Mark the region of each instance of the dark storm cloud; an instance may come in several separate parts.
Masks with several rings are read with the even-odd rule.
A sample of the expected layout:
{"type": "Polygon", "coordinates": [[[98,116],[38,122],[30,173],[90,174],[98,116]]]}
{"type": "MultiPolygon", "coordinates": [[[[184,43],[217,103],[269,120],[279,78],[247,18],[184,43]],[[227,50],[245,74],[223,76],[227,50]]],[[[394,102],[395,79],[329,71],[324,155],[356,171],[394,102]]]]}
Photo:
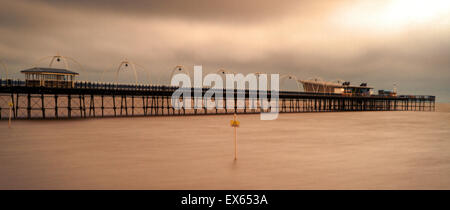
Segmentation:
{"type": "Polygon", "coordinates": [[[277,16],[289,14],[295,12],[303,12],[307,13],[313,6],[319,4],[318,1],[280,0],[135,0],[131,1],[125,0],[39,0],[45,3],[61,7],[65,7],[76,8],[93,12],[108,12],[119,13],[137,16],[144,16],[163,17],[187,19],[193,19],[197,21],[240,21],[238,22],[257,21],[273,18],[277,16]],[[292,8],[300,6],[305,9],[293,11],[292,8]]]}
{"type": "Polygon", "coordinates": [[[39,25],[43,26],[45,22],[45,27],[48,27],[54,24],[55,21],[58,21],[58,19],[53,19],[48,13],[48,9],[45,7],[39,7],[35,8],[28,6],[26,2],[22,1],[7,1],[3,2],[0,8],[0,24],[2,27],[2,29],[13,28],[17,29],[33,27],[39,25]]]}

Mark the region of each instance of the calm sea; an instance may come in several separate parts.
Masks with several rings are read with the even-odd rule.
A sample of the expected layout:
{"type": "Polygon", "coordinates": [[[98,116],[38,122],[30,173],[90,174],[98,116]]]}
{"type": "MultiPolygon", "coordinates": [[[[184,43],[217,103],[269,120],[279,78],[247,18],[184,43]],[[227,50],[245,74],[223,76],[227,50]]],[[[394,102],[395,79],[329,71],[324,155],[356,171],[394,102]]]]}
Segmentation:
{"type": "Polygon", "coordinates": [[[233,130],[229,125],[232,115],[208,116],[117,118],[70,120],[23,120],[13,121],[12,129],[8,129],[7,120],[0,121],[0,189],[450,189],[450,104],[439,104],[436,112],[349,112],[282,114],[275,121],[260,121],[258,115],[238,115],[241,125],[238,129],[238,160],[234,162],[233,130]]]}

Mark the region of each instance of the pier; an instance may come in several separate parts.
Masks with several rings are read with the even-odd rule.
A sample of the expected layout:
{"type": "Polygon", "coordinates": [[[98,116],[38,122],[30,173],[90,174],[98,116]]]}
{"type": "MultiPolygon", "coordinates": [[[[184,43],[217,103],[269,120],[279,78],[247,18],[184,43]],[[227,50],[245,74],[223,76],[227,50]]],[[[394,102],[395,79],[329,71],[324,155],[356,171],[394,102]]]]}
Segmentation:
{"type": "MultiPolygon", "coordinates": [[[[232,91],[235,96],[231,106],[220,108],[176,109],[172,106],[171,96],[178,87],[153,85],[124,84],[74,81],[73,87],[35,87],[27,86],[24,80],[0,80],[0,119],[8,119],[10,110],[9,103],[13,102],[12,111],[12,119],[46,119],[69,118],[116,117],[151,116],[203,115],[226,114],[240,113],[245,114],[267,112],[271,110],[261,108],[258,96],[252,98],[251,90],[222,90],[225,97],[227,91],[232,91]],[[245,105],[238,105],[238,93],[245,92],[245,105]],[[254,103],[254,107],[249,106],[254,103]]],[[[292,91],[279,91],[279,97],[278,108],[280,113],[325,112],[358,111],[435,111],[435,96],[411,95],[388,96],[376,95],[350,95],[331,93],[315,93],[292,91]]],[[[192,88],[190,102],[193,108],[194,101],[203,99],[194,97],[195,92],[200,93],[204,96],[208,88],[192,88]]],[[[214,103],[227,103],[224,99],[212,95],[214,103]]],[[[270,100],[271,92],[267,91],[267,99],[270,100]]]]}

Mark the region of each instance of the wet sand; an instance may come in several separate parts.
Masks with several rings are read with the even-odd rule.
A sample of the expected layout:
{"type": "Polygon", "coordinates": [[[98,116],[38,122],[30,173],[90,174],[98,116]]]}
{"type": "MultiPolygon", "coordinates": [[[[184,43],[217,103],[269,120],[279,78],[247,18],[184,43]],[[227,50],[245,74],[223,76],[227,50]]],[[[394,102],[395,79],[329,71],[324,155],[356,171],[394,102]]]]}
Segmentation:
{"type": "Polygon", "coordinates": [[[435,112],[351,112],[283,114],[276,121],[260,121],[258,115],[238,115],[241,125],[238,129],[238,161],[233,161],[233,132],[229,125],[230,115],[208,116],[118,118],[75,120],[15,120],[11,129],[7,129],[7,120],[0,121],[0,189],[450,189],[450,104],[440,104],[435,112]]]}

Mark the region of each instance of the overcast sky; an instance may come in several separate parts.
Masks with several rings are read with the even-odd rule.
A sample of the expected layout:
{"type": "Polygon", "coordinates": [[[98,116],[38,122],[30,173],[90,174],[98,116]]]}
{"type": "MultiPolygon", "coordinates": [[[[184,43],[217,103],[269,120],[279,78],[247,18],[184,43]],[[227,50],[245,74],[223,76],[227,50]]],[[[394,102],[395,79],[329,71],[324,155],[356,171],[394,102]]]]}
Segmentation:
{"type": "MultiPolygon", "coordinates": [[[[48,66],[49,60],[37,62],[41,58],[58,53],[73,58],[82,65],[83,70],[73,63],[69,63],[72,69],[80,72],[81,80],[100,80],[104,71],[103,80],[114,81],[114,72],[122,59],[127,58],[137,64],[140,80],[145,81],[149,77],[151,82],[167,83],[173,67],[180,64],[186,66],[190,72],[194,64],[203,65],[204,73],[215,72],[220,68],[243,73],[260,72],[294,74],[301,80],[319,76],[325,80],[345,79],[355,84],[366,82],[378,89],[391,89],[395,82],[401,94],[426,94],[437,95],[439,101],[450,101],[450,1],[444,0],[419,1],[415,0],[372,0],[312,1],[290,0],[220,0],[135,0],[131,1],[113,0],[32,0],[0,0],[0,60],[6,64],[15,78],[23,78],[19,71],[33,65],[48,66]]],[[[120,74],[119,82],[131,82],[133,78],[130,70],[124,69],[120,74]]]]}

